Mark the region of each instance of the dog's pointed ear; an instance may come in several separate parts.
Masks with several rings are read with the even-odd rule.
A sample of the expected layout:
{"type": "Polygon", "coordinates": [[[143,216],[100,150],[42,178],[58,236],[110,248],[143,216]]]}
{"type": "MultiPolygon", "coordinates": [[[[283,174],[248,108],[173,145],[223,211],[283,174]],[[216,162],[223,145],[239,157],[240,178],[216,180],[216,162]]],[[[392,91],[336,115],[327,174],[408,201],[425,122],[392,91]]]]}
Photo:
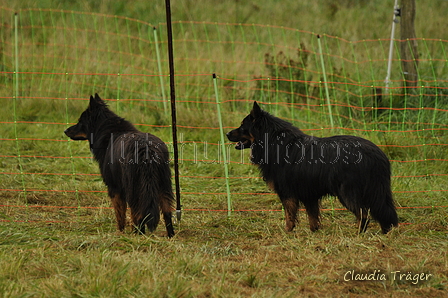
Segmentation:
{"type": "Polygon", "coordinates": [[[257,103],[258,102],[254,101],[253,108],[250,114],[256,119],[256,118],[260,117],[262,113],[262,109],[260,107],[257,103]]]}
{"type": "Polygon", "coordinates": [[[89,109],[95,106],[95,100],[93,96],[91,94],[90,97],[88,108],[89,109]]]}
{"type": "Polygon", "coordinates": [[[90,97],[89,108],[93,108],[106,105],[105,104],[104,101],[101,99],[97,93],[95,93],[95,97],[94,97],[91,95],[90,97]]]}
{"type": "Polygon", "coordinates": [[[98,94],[99,93],[95,93],[95,100],[98,102],[102,102],[102,100],[98,94]]]}

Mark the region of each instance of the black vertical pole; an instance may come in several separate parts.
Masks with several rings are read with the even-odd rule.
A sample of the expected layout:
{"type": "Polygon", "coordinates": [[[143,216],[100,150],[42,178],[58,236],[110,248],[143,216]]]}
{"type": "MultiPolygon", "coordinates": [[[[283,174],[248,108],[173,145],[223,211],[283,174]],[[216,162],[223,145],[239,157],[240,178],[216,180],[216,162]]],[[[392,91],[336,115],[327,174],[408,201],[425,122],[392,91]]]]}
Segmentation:
{"type": "Polygon", "coordinates": [[[170,0],[165,0],[166,8],[167,33],[168,39],[168,47],[170,78],[170,95],[171,103],[172,125],[172,134],[173,140],[174,160],[175,180],[176,198],[176,217],[179,222],[181,218],[180,184],[179,181],[178,153],[177,136],[176,115],[175,92],[175,85],[174,68],[173,53],[172,30],[171,17],[170,0]]]}

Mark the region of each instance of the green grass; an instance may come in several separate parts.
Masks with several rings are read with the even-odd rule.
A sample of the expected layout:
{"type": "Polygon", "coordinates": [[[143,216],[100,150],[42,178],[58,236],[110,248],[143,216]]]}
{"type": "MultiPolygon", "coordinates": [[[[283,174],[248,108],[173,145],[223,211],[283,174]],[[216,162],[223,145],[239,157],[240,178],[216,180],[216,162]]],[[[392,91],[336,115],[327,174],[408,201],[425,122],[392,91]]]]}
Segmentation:
{"type": "Polygon", "coordinates": [[[444,297],[447,289],[447,214],[447,102],[446,33],[443,27],[448,1],[435,1],[430,5],[418,3],[416,29],[419,39],[421,87],[406,91],[401,88],[399,53],[394,55],[392,91],[377,102],[374,88],[384,88],[393,1],[307,1],[260,1],[248,4],[241,1],[178,1],[173,3],[177,106],[181,156],[180,166],[183,215],[173,239],[166,239],[163,222],[153,235],[134,236],[129,225],[125,233],[118,233],[106,190],[86,142],[69,141],[63,132],[86,109],[88,96],[96,92],[108,100],[112,110],[136,124],[139,129],[153,133],[169,143],[171,116],[163,108],[152,24],[158,27],[166,95],[168,90],[164,3],[139,1],[0,1],[1,10],[0,105],[0,297],[252,297],[395,296],[444,297]],[[380,146],[392,161],[392,184],[401,225],[387,235],[381,235],[378,223],[371,223],[367,233],[358,236],[354,217],[333,198],[323,200],[323,229],[315,233],[309,232],[305,212],[300,211],[300,222],[293,233],[284,232],[284,218],[279,201],[260,178],[257,169],[249,164],[248,153],[234,150],[232,144],[225,144],[230,156],[230,182],[234,212],[227,218],[224,172],[217,144],[220,140],[212,78],[213,71],[217,73],[225,130],[238,126],[254,100],[260,101],[265,109],[293,123],[312,135],[352,134],[368,138],[380,146]],[[325,95],[319,51],[316,38],[317,33],[321,34],[335,129],[330,128],[327,106],[322,105],[325,95]],[[387,275],[387,281],[344,281],[344,274],[351,270],[367,274],[379,270],[387,275]],[[431,279],[414,284],[407,280],[392,281],[393,271],[433,274],[431,279]],[[15,44],[12,15],[19,10],[19,81],[15,79],[15,44]]]}
{"type": "Polygon", "coordinates": [[[0,288],[4,297],[32,297],[36,296],[57,297],[132,297],[136,296],[165,297],[244,297],[248,296],[277,297],[316,296],[384,295],[391,293],[398,297],[408,295],[414,296],[443,297],[446,287],[446,213],[436,210],[426,214],[425,222],[401,227],[384,236],[378,234],[378,227],[374,224],[365,235],[357,235],[352,216],[345,213],[336,213],[333,217],[328,211],[324,213],[324,229],[316,233],[310,233],[302,222],[294,233],[284,233],[280,213],[237,213],[228,220],[224,214],[209,212],[185,212],[183,220],[177,227],[177,235],[171,240],[164,238],[160,228],[155,234],[146,237],[118,233],[113,230],[112,211],[101,214],[95,213],[83,216],[71,223],[3,223],[1,230],[1,253],[0,288]],[[358,281],[344,280],[344,275],[351,270],[367,273],[379,270],[388,276],[386,281],[358,281]],[[393,281],[390,273],[395,271],[433,274],[429,280],[419,282],[415,285],[408,281],[393,281]]]}

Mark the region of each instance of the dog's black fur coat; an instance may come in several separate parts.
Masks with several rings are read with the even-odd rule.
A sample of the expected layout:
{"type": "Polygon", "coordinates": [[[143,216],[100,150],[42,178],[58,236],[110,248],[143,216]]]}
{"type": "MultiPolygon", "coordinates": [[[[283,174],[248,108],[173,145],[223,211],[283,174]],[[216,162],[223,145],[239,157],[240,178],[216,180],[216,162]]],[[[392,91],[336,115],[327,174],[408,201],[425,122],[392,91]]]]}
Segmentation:
{"type": "Polygon", "coordinates": [[[379,222],[383,233],[387,233],[392,227],[398,225],[398,217],[393,203],[390,180],[391,173],[389,159],[375,144],[363,138],[345,135],[322,138],[307,135],[291,124],[264,111],[254,102],[253,108],[250,114],[244,118],[240,127],[227,133],[228,139],[233,142],[237,142],[236,149],[251,148],[251,162],[259,167],[262,176],[265,181],[278,195],[284,207],[286,220],[286,230],[291,231],[295,226],[299,204],[303,204],[308,214],[310,229],[314,231],[320,228],[320,212],[319,205],[321,198],[327,195],[337,196],[345,207],[356,215],[360,232],[364,232],[367,228],[369,211],[373,218],[379,222]]]}
{"type": "Polygon", "coordinates": [[[99,164],[102,177],[108,188],[108,193],[112,201],[116,216],[118,229],[122,232],[125,228],[127,204],[131,211],[131,218],[136,232],[145,233],[145,224],[151,232],[155,230],[160,220],[160,214],[162,210],[168,237],[174,236],[171,214],[173,208],[174,198],[172,188],[168,148],[162,140],[152,134],[140,132],[129,122],[113,113],[96,93],[95,97],[91,96],[89,106],[81,115],[77,124],[65,130],[65,134],[73,140],[88,140],[94,157],[99,164]]]}

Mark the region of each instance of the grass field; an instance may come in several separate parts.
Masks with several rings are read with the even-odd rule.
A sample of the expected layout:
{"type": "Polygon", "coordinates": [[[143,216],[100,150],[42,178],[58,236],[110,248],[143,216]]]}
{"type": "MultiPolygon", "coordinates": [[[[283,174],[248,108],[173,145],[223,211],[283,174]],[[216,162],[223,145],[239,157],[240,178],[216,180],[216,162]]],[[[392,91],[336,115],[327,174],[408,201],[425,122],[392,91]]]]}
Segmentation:
{"type": "Polygon", "coordinates": [[[97,92],[109,102],[111,109],[132,122],[140,129],[155,134],[169,143],[171,139],[170,114],[164,110],[161,81],[168,91],[164,1],[128,1],[0,1],[1,28],[0,72],[0,297],[431,297],[445,297],[448,285],[448,182],[447,175],[448,136],[448,35],[444,27],[448,1],[432,0],[425,4],[417,3],[416,29],[419,45],[419,86],[414,89],[403,89],[398,50],[393,61],[391,90],[379,102],[376,89],[384,90],[393,1],[356,1],[348,0],[291,1],[172,1],[175,49],[176,83],[183,219],[175,225],[175,238],[167,239],[163,224],[151,235],[135,236],[127,226],[126,233],[117,233],[113,211],[96,163],[92,159],[87,143],[70,141],[63,133],[86,107],[89,95],[97,92]],[[225,131],[237,126],[249,111],[253,100],[259,101],[265,109],[293,123],[312,135],[354,134],[371,140],[387,153],[392,165],[392,186],[398,210],[400,226],[383,236],[377,222],[372,222],[366,233],[358,236],[355,217],[343,208],[336,198],[329,197],[322,202],[323,228],[315,233],[309,231],[305,212],[299,211],[299,224],[291,234],[284,231],[284,217],[278,197],[270,191],[248,159],[249,153],[233,150],[234,144],[225,143],[228,154],[233,213],[228,217],[223,164],[219,146],[220,139],[212,72],[219,74],[217,82],[225,131]],[[152,25],[156,26],[161,50],[162,81],[159,76],[152,25]],[[321,35],[328,84],[324,84],[317,35],[321,35]],[[329,88],[334,124],[331,128],[325,87],[329,88]],[[15,37],[13,14],[16,10],[20,29],[15,37]]]}

